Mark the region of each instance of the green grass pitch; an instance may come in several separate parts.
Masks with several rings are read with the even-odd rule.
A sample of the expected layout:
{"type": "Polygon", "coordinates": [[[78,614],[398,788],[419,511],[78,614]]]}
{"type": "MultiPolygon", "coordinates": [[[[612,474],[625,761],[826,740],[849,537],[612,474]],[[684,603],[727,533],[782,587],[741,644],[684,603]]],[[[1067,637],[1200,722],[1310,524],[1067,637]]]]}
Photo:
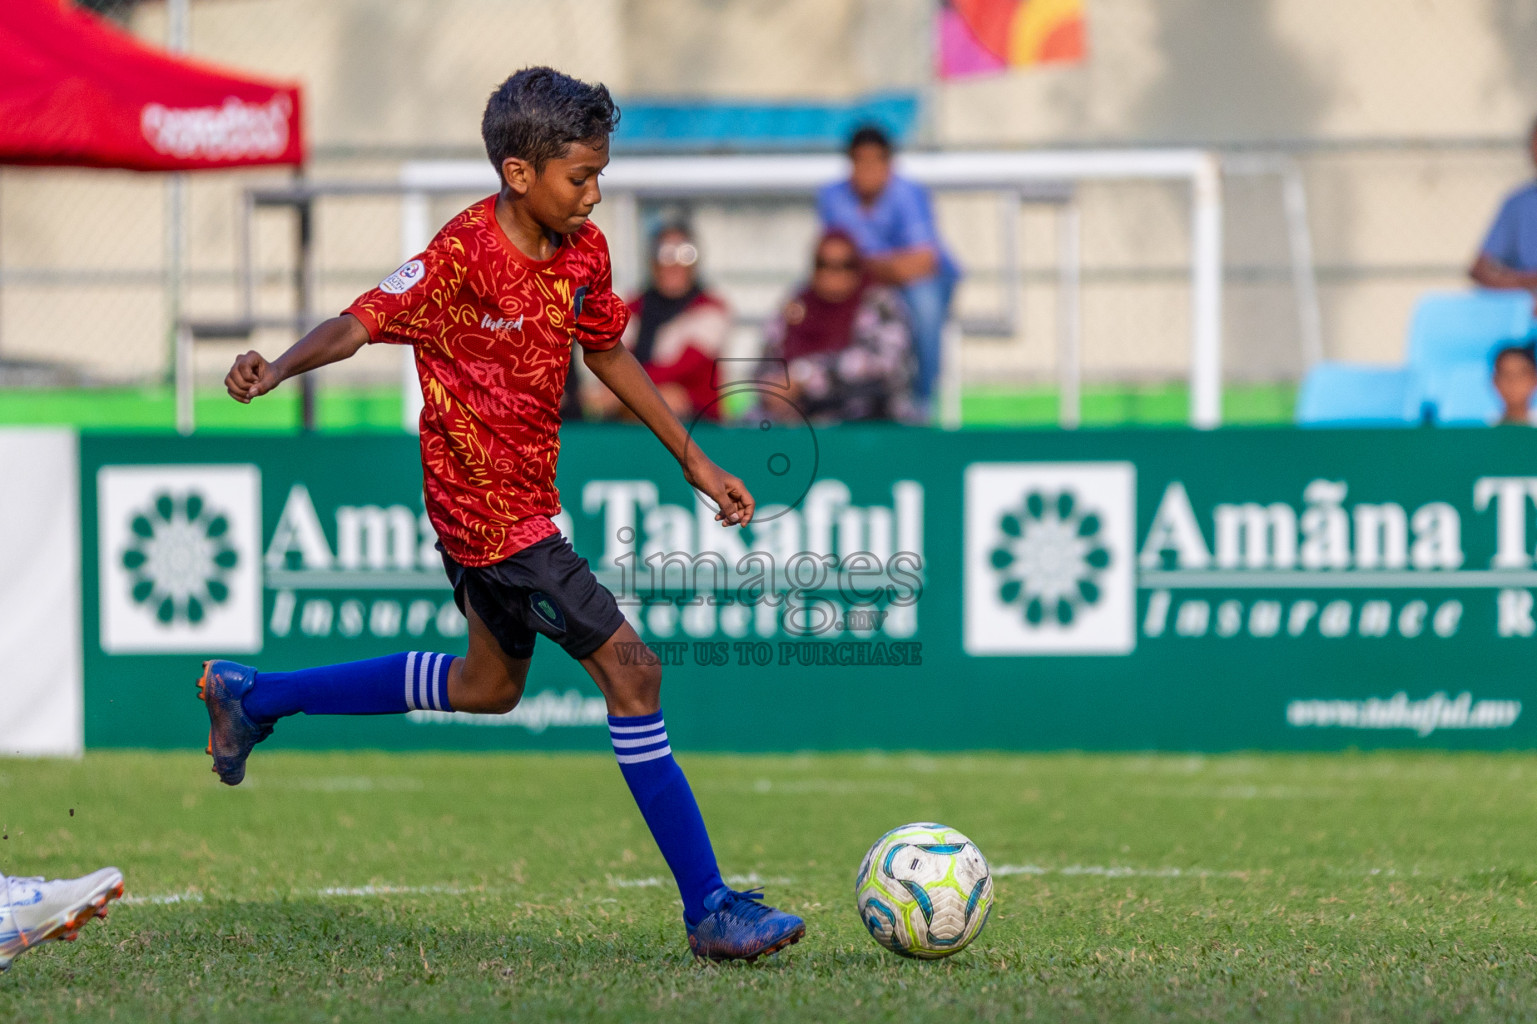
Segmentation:
{"type": "Polygon", "coordinates": [[[806,916],[806,940],[759,965],[695,966],[685,951],[676,892],[608,756],[306,754],[258,750],[246,785],[227,791],[194,754],[97,753],[79,762],[0,761],[0,871],[70,875],[113,862],[125,870],[130,898],[75,942],[27,952],[0,981],[0,1021],[281,1021],[508,1020],[825,1021],[1531,1021],[1537,1013],[1537,759],[1529,755],[1350,754],[1337,756],[913,755],[738,757],[683,755],[728,875],[764,881],[771,901],[806,916]],[[874,946],[852,910],[852,876],[867,845],[894,824],[934,818],[967,832],[988,856],[997,876],[997,910],[975,946],[943,962],[906,962],[874,946]]]}

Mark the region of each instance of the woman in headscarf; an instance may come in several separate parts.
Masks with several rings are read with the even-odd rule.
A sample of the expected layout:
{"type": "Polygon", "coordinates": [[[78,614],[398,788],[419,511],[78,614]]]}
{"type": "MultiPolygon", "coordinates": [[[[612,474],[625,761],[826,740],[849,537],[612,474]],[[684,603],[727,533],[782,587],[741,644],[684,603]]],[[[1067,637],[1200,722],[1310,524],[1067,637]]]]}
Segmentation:
{"type": "MultiPolygon", "coordinates": [[[[659,230],[652,240],[650,268],[651,284],[628,304],[632,315],[622,340],[640,362],[676,415],[687,424],[699,416],[712,421],[720,419],[714,370],[732,325],[727,303],[703,287],[698,276],[699,250],[688,228],[672,224],[659,230]]],[[[606,387],[591,388],[587,402],[597,418],[616,418],[626,413],[606,387]]]]}
{"type": "Polygon", "coordinates": [[[816,246],[813,272],[809,282],[768,326],[764,355],[767,360],[782,360],[788,377],[790,401],[809,419],[827,422],[882,420],[916,421],[918,417],[912,394],[914,367],[911,333],[903,300],[895,289],[874,283],[864,272],[856,243],[848,233],[833,228],[822,235],[816,246]]]}

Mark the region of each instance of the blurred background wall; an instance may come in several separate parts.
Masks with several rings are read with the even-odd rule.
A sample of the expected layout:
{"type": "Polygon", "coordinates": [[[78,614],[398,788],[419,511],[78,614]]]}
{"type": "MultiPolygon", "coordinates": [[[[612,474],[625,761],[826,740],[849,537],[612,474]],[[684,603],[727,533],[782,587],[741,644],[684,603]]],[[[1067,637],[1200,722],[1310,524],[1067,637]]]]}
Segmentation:
{"type": "MultiPolygon", "coordinates": [[[[1087,0],[1089,59],[969,81],[937,84],[932,75],[929,0],[327,0],[192,0],[190,53],[268,77],[300,79],[307,91],[313,179],[392,179],[405,159],[479,156],[478,121],[486,93],[512,69],[539,62],[609,84],[620,100],[842,100],[873,93],[915,92],[924,109],[912,146],[955,148],[1205,145],[1226,154],[1277,153],[1295,158],[1304,171],[1328,357],[1372,361],[1397,359],[1412,298],[1430,287],[1457,287],[1502,194],[1530,175],[1523,135],[1537,102],[1537,5],[1519,0],[1087,0]]],[[[168,374],[165,179],[119,172],[0,169],[0,364],[12,378],[112,382],[158,382],[168,374]]],[[[1084,367],[1090,379],[1163,380],[1184,376],[1188,333],[1188,200],[1176,187],[1108,185],[1083,187],[1084,367]]],[[[1303,369],[1277,181],[1237,176],[1227,179],[1227,369],[1229,380],[1292,381],[1303,369]]],[[[742,348],[754,344],[754,327],[806,265],[814,224],[807,210],[746,206],[694,210],[708,271],[737,303],[742,348]]],[[[1026,271],[1022,328],[1014,337],[969,337],[962,366],[967,380],[1049,381],[1055,369],[1055,241],[1049,212],[1027,207],[1018,221],[1026,271]]],[[[191,315],[224,316],[234,311],[238,193],[250,184],[288,180],[286,173],[222,173],[191,179],[184,303],[191,315]]],[[[352,197],[321,203],[316,220],[322,309],[339,308],[399,262],[399,201],[352,197]]],[[[943,197],[941,224],[969,273],[960,309],[977,317],[998,308],[1002,238],[994,203],[982,196],[943,197]]],[[[276,212],[257,221],[262,308],[280,313],[292,307],[292,222],[276,212]]],[[[150,42],[167,40],[164,3],[96,0],[91,4],[150,42]]],[[[361,380],[397,380],[394,356],[378,352],[336,371],[361,380]]],[[[211,345],[198,361],[207,380],[222,376],[228,352],[211,345]]],[[[464,203],[458,197],[433,210],[440,221],[464,203]]],[[[257,342],[275,348],[289,339],[276,331],[257,342]]]]}

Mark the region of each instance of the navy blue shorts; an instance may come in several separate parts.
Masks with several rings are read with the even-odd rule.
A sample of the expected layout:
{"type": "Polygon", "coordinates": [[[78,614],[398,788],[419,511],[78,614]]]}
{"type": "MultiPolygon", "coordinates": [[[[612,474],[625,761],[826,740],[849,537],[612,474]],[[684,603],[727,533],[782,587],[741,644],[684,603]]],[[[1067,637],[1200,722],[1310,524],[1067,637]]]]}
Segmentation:
{"type": "Polygon", "coordinates": [[[468,602],[511,658],[526,659],[533,654],[536,634],[542,633],[562,646],[576,660],[590,656],[622,626],[625,620],[614,597],[597,579],[586,560],[577,555],[567,539],[558,532],[523,549],[501,562],[485,567],[464,567],[445,552],[441,555],[461,613],[468,602]]]}

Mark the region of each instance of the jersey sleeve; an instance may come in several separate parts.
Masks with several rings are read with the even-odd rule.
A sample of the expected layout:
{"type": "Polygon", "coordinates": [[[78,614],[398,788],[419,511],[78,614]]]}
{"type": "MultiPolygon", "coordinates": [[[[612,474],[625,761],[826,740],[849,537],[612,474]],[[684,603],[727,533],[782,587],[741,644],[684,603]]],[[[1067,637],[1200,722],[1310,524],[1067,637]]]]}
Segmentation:
{"type": "Polygon", "coordinates": [[[592,272],[584,287],[585,291],[576,305],[573,334],[575,339],[585,350],[600,351],[610,349],[619,343],[630,318],[629,308],[615,293],[612,286],[612,268],[607,244],[600,231],[594,234],[592,272]]]}
{"type": "Polygon", "coordinates": [[[423,338],[433,313],[444,305],[457,289],[463,276],[462,260],[458,259],[453,240],[443,243],[435,241],[427,250],[403,264],[374,288],[362,295],[342,312],[355,316],[366,329],[371,342],[413,344],[423,338]]]}

